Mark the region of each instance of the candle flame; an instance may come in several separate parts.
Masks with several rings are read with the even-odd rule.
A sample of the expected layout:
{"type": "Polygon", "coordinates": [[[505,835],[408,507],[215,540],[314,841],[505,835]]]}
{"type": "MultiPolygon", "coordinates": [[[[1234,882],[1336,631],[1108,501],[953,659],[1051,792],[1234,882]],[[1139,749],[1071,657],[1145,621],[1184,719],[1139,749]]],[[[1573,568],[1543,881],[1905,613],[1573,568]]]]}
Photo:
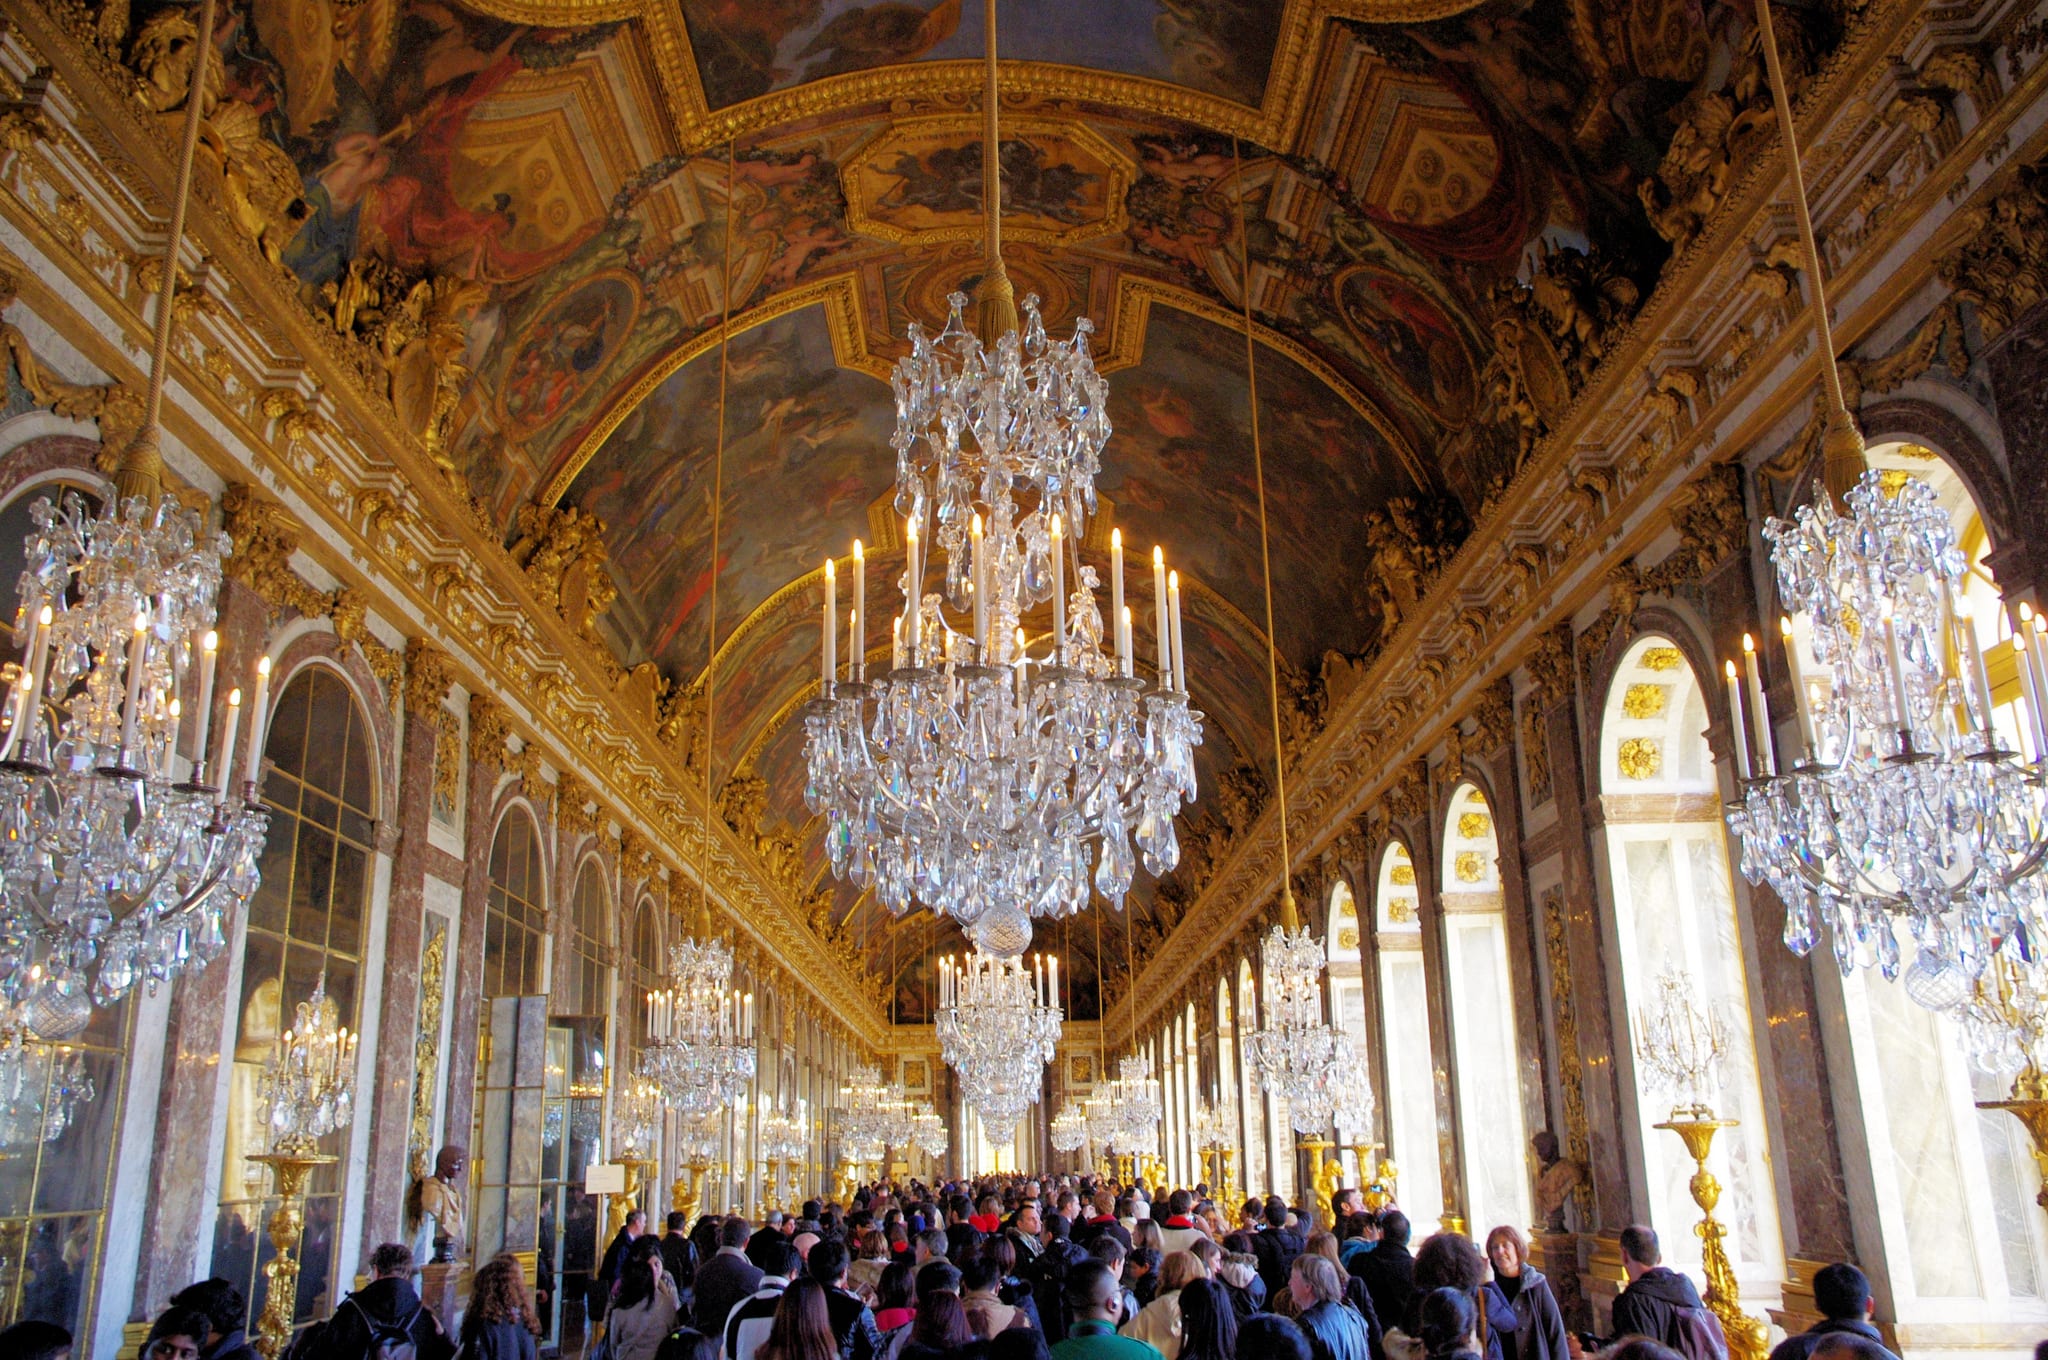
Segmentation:
{"type": "Polygon", "coordinates": [[[1753,636],[1749,632],[1744,632],[1742,640],[1742,648],[1745,653],[1752,653],[1756,650],[1753,636]]]}
{"type": "Polygon", "coordinates": [[[204,635],[201,643],[203,651],[210,653],[215,652],[218,646],[218,633],[214,630],[208,630],[204,635]]]}

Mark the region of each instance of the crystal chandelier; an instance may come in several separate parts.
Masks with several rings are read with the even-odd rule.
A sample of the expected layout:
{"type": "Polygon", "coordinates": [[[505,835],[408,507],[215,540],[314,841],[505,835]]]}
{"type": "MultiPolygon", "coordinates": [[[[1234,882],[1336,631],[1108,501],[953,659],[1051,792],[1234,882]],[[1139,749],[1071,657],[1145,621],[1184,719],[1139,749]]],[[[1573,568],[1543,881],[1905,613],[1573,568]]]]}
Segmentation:
{"type": "Polygon", "coordinates": [[[1063,1104],[1050,1123],[1049,1135],[1052,1146],[1061,1153],[1070,1153],[1085,1147],[1089,1140],[1088,1119],[1080,1105],[1070,1101],[1063,1104]]]}
{"type": "Polygon", "coordinates": [[[75,492],[36,502],[21,583],[23,656],[13,670],[0,743],[0,999],[43,1039],[67,1038],[83,1030],[94,1006],[112,1005],[143,980],[159,984],[223,951],[232,915],[255,889],[267,818],[257,801],[269,660],[260,662],[247,756],[237,761],[242,691],[233,689],[213,757],[181,769],[176,748],[207,752],[218,646],[212,627],[227,541],[170,498],[116,497],[97,513],[75,492]],[[181,697],[190,680],[197,702],[187,715],[181,697]]]}
{"type": "Polygon", "coordinates": [[[756,1076],[758,1058],[754,1043],[753,997],[729,987],[733,966],[732,950],[725,941],[686,939],[670,947],[673,988],[648,995],[648,1043],[642,1055],[640,1074],[656,1085],[669,1105],[685,1115],[701,1115],[736,1102],[756,1076]]]}
{"type": "Polygon", "coordinates": [[[943,1058],[957,1073],[967,1100],[981,1118],[991,1140],[1008,1141],[1028,1105],[1040,1099],[1044,1066],[1052,1059],[1064,1016],[1056,1003],[1058,960],[1036,955],[1028,969],[1022,958],[999,958],[977,949],[960,962],[949,955],[940,960],[941,1006],[935,1020],[943,1058]]]}
{"type": "Polygon", "coordinates": [[[1344,1048],[1335,1029],[1325,1022],[1321,978],[1324,966],[1324,947],[1307,928],[1291,929],[1278,924],[1262,942],[1262,962],[1268,990],[1256,1030],[1246,1037],[1247,1056],[1258,1072],[1264,1091],[1287,1100],[1291,1125],[1297,1133],[1313,1134],[1322,1130],[1331,1116],[1340,1049],[1344,1048]]]}
{"type": "Polygon", "coordinates": [[[1719,1011],[1698,1001],[1690,975],[1680,972],[1666,974],[1658,980],[1655,1000],[1637,1013],[1636,1053],[1645,1070],[1646,1085],[1672,1097],[1672,1119],[1710,1118],[1728,1043],[1728,1026],[1719,1011]]]}
{"type": "Polygon", "coordinates": [[[778,1109],[762,1117],[759,1132],[760,1157],[767,1161],[785,1161],[801,1159],[807,1154],[807,1130],[801,1114],[778,1109]]]}
{"type": "Polygon", "coordinates": [[[1115,1132],[1109,1140],[1121,1151],[1134,1152],[1151,1148],[1163,1110],[1161,1089],[1149,1056],[1137,1053],[1120,1058],[1117,1077],[1111,1082],[1107,1102],[1115,1123],[1115,1132]]]}
{"type": "Polygon", "coordinates": [[[1366,1145],[1372,1134],[1376,1107],[1370,1075],[1363,1055],[1352,1043],[1340,1041],[1338,1061],[1332,1071],[1330,1089],[1332,1105],[1330,1119],[1336,1131],[1338,1142],[1348,1146],[1366,1145]]]}
{"type": "Polygon", "coordinates": [[[1196,1149],[1203,1152],[1215,1151],[1229,1146],[1227,1118],[1223,1109],[1204,1100],[1196,1107],[1191,1121],[1196,1149]]]}
{"type": "Polygon", "coordinates": [[[922,1110],[915,1117],[911,1143],[928,1158],[935,1161],[945,1155],[949,1145],[949,1134],[944,1121],[935,1113],[929,1110],[922,1110]]]}
{"type": "Polygon", "coordinates": [[[1791,520],[1766,525],[1781,595],[1808,624],[1810,654],[1791,619],[1781,623],[1800,737],[1784,772],[1777,767],[1754,641],[1745,637],[1743,673],[1726,669],[1742,795],[1727,817],[1742,843],[1742,871],[1752,883],[1767,882],[1787,906],[1786,944],[1802,956],[1814,947],[1824,925],[1842,973],[1868,963],[1895,979],[1909,950],[1908,990],[1923,1006],[1953,1008],[2001,949],[2024,956],[2047,924],[2039,869],[2048,845],[2048,729],[2043,728],[2041,637],[2012,639],[2037,755],[2031,767],[2002,745],[1993,723],[1990,685],[1961,584],[1967,564],[1950,519],[1927,484],[1908,477],[1895,484],[1867,466],[1862,442],[1845,404],[1793,122],[1766,7],[1759,7],[1759,27],[1786,151],[1795,215],[1806,255],[1825,394],[1822,493],[1791,520]]]}
{"type": "Polygon", "coordinates": [[[311,996],[296,1006],[293,1026],[279,1036],[273,1057],[258,1080],[258,1099],[269,1132],[271,1152],[303,1157],[316,1154],[318,1140],[352,1123],[357,1037],[339,1023],[338,1007],[325,992],[323,975],[311,996]]]}
{"type": "Polygon", "coordinates": [[[70,1127],[79,1107],[94,1100],[97,1088],[79,1050],[31,1039],[18,1029],[0,1043],[0,1147],[20,1147],[55,1141],[70,1127]]]}
{"type": "Polygon", "coordinates": [[[1048,338],[1033,298],[1026,298],[1021,329],[1001,255],[994,8],[987,24],[984,135],[985,271],[979,290],[978,337],[962,323],[967,297],[954,293],[947,325],[935,338],[910,325],[910,354],[895,367],[897,512],[904,517],[904,612],[897,620],[889,671],[870,682],[865,668],[868,628],[864,553],[855,543],[847,677],[839,679],[835,563],[825,563],[821,697],[806,710],[808,807],[826,819],[830,867],[900,915],[916,900],[959,921],[977,947],[1013,957],[1030,943],[1032,918],[1074,915],[1088,903],[1091,888],[1120,905],[1142,854],[1147,871],[1163,875],[1179,862],[1173,815],[1197,791],[1192,749],[1202,741],[1201,715],[1189,707],[1179,621],[1179,582],[1156,547],[1151,560],[1158,663],[1153,685],[1136,678],[1120,531],[1111,536],[1108,620],[1097,605],[1097,569],[1080,561],[1108,426],[1107,390],[1089,355],[1086,318],[1064,344],[1048,338]],[[1027,615],[1049,603],[1050,627],[1034,655],[1027,640],[1027,615]],[[927,591],[934,551],[943,557],[941,588],[927,591]]]}
{"type": "Polygon", "coordinates": [[[615,1095],[612,1113],[613,1155],[616,1160],[629,1161],[652,1160],[660,1133],[663,1111],[660,1087],[643,1077],[630,1080],[615,1095]]]}

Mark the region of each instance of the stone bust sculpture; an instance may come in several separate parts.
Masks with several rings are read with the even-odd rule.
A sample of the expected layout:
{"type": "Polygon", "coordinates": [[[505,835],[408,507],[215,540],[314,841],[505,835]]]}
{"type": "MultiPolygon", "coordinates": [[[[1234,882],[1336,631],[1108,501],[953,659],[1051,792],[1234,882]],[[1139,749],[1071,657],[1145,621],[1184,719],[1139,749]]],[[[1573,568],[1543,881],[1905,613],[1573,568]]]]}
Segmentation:
{"type": "Polygon", "coordinates": [[[1542,1130],[1531,1139],[1531,1146],[1536,1156],[1539,1168],[1535,1189],[1535,1204],[1541,1219],[1540,1231],[1547,1233],[1566,1233],[1565,1206],[1586,1177],[1586,1168],[1575,1160],[1562,1156],[1557,1136],[1549,1130],[1542,1130]]]}
{"type": "Polygon", "coordinates": [[[450,1262],[466,1242],[466,1222],[464,1217],[462,1179],[466,1163],[466,1149],[460,1145],[444,1145],[437,1154],[433,1174],[416,1182],[408,1209],[408,1222],[415,1234],[415,1259],[429,1259],[426,1247],[431,1249],[430,1263],[440,1264],[450,1262]]]}

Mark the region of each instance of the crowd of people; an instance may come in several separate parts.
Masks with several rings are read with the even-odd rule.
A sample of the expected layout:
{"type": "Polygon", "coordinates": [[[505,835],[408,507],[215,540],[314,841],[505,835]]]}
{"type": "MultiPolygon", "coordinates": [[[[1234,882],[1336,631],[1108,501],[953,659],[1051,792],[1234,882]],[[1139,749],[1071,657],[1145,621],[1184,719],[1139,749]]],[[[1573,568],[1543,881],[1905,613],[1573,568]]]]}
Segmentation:
{"type": "MultiPolygon", "coordinates": [[[[585,1301],[592,1331],[588,1360],[1589,1360],[1730,1360],[1720,1325],[1686,1276],[1664,1266],[1655,1232],[1639,1225],[1620,1236],[1628,1284],[1613,1301],[1611,1338],[1573,1333],[1521,1230],[1499,1225],[1479,1243],[1458,1232],[1437,1232],[1411,1248],[1412,1224],[1398,1208],[1368,1212],[1357,1189],[1338,1191],[1330,1205],[1292,1208],[1277,1196],[1245,1201],[1232,1221],[1202,1186],[1153,1197],[1144,1187],[1086,1178],[1009,1176],[967,1184],[864,1187],[848,1205],[807,1201],[795,1215],[772,1210],[757,1224],[738,1214],[669,1215],[660,1234],[635,1210],[608,1244],[585,1301]]],[[[536,1360],[540,1323],[519,1260],[502,1254],[477,1267],[459,1327],[451,1334],[415,1291],[412,1251],[391,1243],[372,1253],[370,1282],[293,1339],[288,1359],[536,1360]]],[[[180,1292],[153,1324],[141,1360],[253,1360],[240,1292],[214,1279],[180,1292]]],[[[1853,1265],[1826,1267],[1813,1282],[1822,1323],[1780,1344],[1770,1360],[1896,1360],[1871,1322],[1871,1288],[1853,1265]]],[[[42,1323],[0,1331],[0,1355],[65,1360],[70,1338],[42,1323]]]]}

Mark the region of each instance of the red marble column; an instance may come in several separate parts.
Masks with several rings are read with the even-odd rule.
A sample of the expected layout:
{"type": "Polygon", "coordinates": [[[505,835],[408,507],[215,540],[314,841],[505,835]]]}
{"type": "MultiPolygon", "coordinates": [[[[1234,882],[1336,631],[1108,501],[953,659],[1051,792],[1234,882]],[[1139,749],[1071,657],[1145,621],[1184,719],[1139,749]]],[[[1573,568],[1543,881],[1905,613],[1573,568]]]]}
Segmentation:
{"type": "MultiPolygon", "coordinates": [[[[152,1179],[154,1187],[144,1218],[133,1318],[142,1321],[162,1310],[171,1294],[208,1274],[217,1201],[207,1192],[221,1152],[222,1052],[229,1010],[230,954],[225,954],[202,971],[184,974],[174,984],[160,1098],[154,1131],[152,1179]]],[[[238,677],[219,684],[216,722],[223,721],[227,691],[251,674],[268,638],[272,615],[268,604],[246,585],[224,582],[219,601],[220,675],[238,677]]],[[[236,952],[243,922],[230,922],[236,952]]]]}
{"type": "Polygon", "coordinates": [[[1502,895],[1517,1050],[1518,1092],[1523,1104],[1525,1130],[1530,1136],[1551,1125],[1548,1111],[1544,1033],[1540,1000],[1545,994],[1538,959],[1542,949],[1542,934],[1523,861],[1523,812],[1517,775],[1514,724],[1505,741],[1487,757],[1487,765],[1492,775],[1487,793],[1493,819],[1502,895]],[[1533,1084],[1526,1079],[1531,1072],[1539,1075],[1533,1084]]]}
{"type": "Polygon", "coordinates": [[[474,694],[470,700],[470,735],[464,819],[464,872],[461,917],[448,997],[451,1010],[448,1048],[443,1077],[446,1087],[442,1141],[468,1145],[473,1119],[491,852],[498,808],[496,792],[506,758],[499,719],[486,713],[493,700],[474,694]]]}
{"type": "Polygon", "coordinates": [[[424,908],[424,884],[431,852],[429,839],[438,710],[449,686],[446,657],[416,640],[408,649],[404,720],[400,739],[399,786],[392,819],[397,830],[387,912],[374,1087],[359,1104],[371,1120],[361,1245],[363,1258],[380,1243],[404,1240],[403,1205],[410,1175],[408,1155],[419,1012],[419,970],[424,908]]]}

